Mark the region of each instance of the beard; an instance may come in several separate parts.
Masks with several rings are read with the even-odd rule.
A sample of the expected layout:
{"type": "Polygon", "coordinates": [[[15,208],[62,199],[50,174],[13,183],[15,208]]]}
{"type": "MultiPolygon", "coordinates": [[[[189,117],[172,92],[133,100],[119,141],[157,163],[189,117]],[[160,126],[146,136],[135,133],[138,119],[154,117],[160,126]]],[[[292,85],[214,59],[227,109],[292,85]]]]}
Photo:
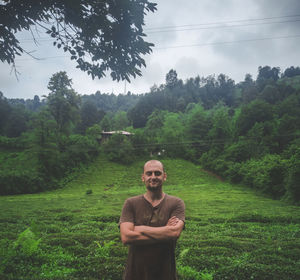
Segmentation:
{"type": "Polygon", "coordinates": [[[161,187],[157,187],[147,186],[147,189],[152,192],[155,192],[159,190],[160,188],[161,187]]]}
{"type": "Polygon", "coordinates": [[[149,191],[154,192],[161,190],[162,184],[163,183],[159,180],[154,180],[156,181],[149,181],[146,185],[146,187],[149,191]],[[155,183],[155,186],[152,186],[153,183],[155,183]]]}

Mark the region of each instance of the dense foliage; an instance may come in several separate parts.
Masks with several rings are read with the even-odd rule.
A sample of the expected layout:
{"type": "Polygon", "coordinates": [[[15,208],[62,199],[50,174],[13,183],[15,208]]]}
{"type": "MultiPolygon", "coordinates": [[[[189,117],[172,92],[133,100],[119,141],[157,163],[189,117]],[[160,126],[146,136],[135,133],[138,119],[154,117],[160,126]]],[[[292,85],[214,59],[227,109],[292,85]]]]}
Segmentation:
{"type": "Polygon", "coordinates": [[[80,117],[80,97],[71,87],[71,81],[67,76],[65,72],[60,72],[53,75],[49,82],[49,87],[50,93],[46,98],[45,105],[37,111],[29,111],[18,102],[17,105],[11,105],[2,95],[1,100],[1,105],[7,110],[3,114],[6,121],[1,128],[0,146],[1,150],[1,166],[0,177],[1,185],[0,194],[8,194],[31,193],[59,187],[58,180],[62,178],[74,168],[88,162],[97,155],[99,149],[95,135],[91,134],[84,135],[74,134],[80,117]],[[23,120],[26,115],[27,119],[23,120]]]}
{"type": "MultiPolygon", "coordinates": [[[[139,159],[130,165],[123,165],[106,160],[99,156],[93,163],[83,170],[78,170],[74,179],[69,181],[65,188],[37,194],[0,197],[0,280],[32,279],[39,280],[97,280],[101,279],[120,280],[126,263],[127,247],[121,243],[118,222],[123,203],[127,197],[141,194],[144,190],[140,177],[144,161],[139,159]]],[[[176,248],[176,264],[179,280],[222,280],[226,279],[247,280],[251,279],[262,280],[270,279],[275,280],[289,279],[296,280],[300,279],[300,207],[290,205],[281,201],[276,201],[257,194],[254,190],[219,180],[203,171],[199,166],[181,159],[162,159],[169,178],[164,185],[164,190],[169,194],[181,197],[186,203],[186,223],[176,248]]]]}
{"type": "Polygon", "coordinates": [[[0,61],[15,65],[15,56],[25,52],[30,55],[20,44],[15,34],[22,30],[30,30],[34,41],[39,41],[34,36],[35,31],[34,27],[42,28],[47,34],[53,38],[53,45],[63,49],[63,51],[69,53],[71,59],[76,61],[77,67],[91,76],[101,78],[110,70],[110,74],[113,80],[128,80],[141,74],[140,68],[146,64],[141,56],[150,53],[153,44],[144,41],[145,34],[143,33],[144,19],[145,13],[156,11],[156,4],[145,0],[133,1],[129,0],[115,1],[110,0],[102,1],[85,0],[69,1],[40,0],[14,1],[3,0],[0,5],[0,61]]]}
{"type": "Polygon", "coordinates": [[[286,200],[300,204],[300,110],[300,77],[295,67],[288,68],[281,76],[277,68],[260,67],[256,81],[248,74],[244,81],[238,84],[222,74],[217,77],[193,78],[184,82],[178,79],[176,71],[172,70],[167,74],[166,84],[152,88],[151,92],[138,96],[130,94],[121,96],[97,93],[91,96],[80,97],[72,88],[72,82],[64,72],[55,73],[48,82],[49,94],[42,100],[6,99],[1,93],[0,104],[0,168],[1,194],[35,193],[63,186],[66,188],[34,195],[1,197],[0,276],[4,279],[28,278],[33,279],[120,279],[124,267],[127,251],[120,241],[117,223],[123,202],[127,197],[141,193],[137,172],[143,163],[139,159],[151,155],[163,160],[168,176],[165,189],[168,193],[179,196],[186,202],[186,227],[178,243],[176,254],[179,279],[294,279],[300,278],[299,261],[299,207],[272,200],[256,194],[256,189],[274,198],[286,200]],[[107,139],[101,139],[101,131],[124,130],[134,133],[128,137],[118,133],[107,139]],[[217,179],[221,177],[244,186],[232,185],[217,179]],[[190,161],[201,165],[205,172],[190,161]],[[213,177],[206,174],[220,175],[213,177]]]}
{"type": "Polygon", "coordinates": [[[197,77],[189,79],[184,82],[178,79],[176,71],[172,70],[166,75],[166,84],[152,88],[151,92],[141,97],[136,105],[128,112],[128,116],[135,128],[142,129],[148,139],[144,141],[144,146],[149,153],[162,154],[173,157],[180,157],[201,163],[203,167],[236,183],[240,183],[259,190],[268,194],[275,198],[284,198],[300,203],[299,151],[300,119],[300,84],[299,67],[290,67],[281,74],[279,68],[266,66],[259,67],[257,79],[253,80],[251,76],[247,74],[244,81],[235,85],[234,81],[222,74],[217,77],[211,76],[204,78],[197,77]]]}
{"type": "MultiPolygon", "coordinates": [[[[11,153],[6,154],[7,162],[13,162],[14,153],[22,151],[21,158],[32,163],[33,172],[22,171],[19,175],[13,174],[12,178],[26,178],[32,174],[32,179],[21,179],[30,184],[38,186],[43,184],[40,178],[60,178],[73,166],[88,161],[94,150],[102,150],[111,160],[126,163],[132,162],[136,156],[151,155],[183,158],[199,163],[205,168],[236,183],[240,183],[262,191],[276,198],[284,198],[300,203],[299,167],[300,85],[299,67],[290,67],[281,74],[279,68],[266,66],[259,67],[256,81],[248,73],[243,81],[238,84],[224,75],[190,78],[184,82],[178,78],[175,70],[171,70],[166,76],[165,84],[152,87],[151,91],[143,95],[118,95],[97,93],[80,97],[71,87],[71,82],[64,71],[53,75],[49,83],[50,92],[46,99],[38,102],[37,97],[32,101],[28,100],[23,104],[18,100],[7,100],[1,95],[1,114],[0,131],[3,136],[1,142],[3,149],[10,147],[11,153]],[[100,146],[101,130],[108,131],[128,130],[134,134],[129,137],[116,135],[100,146]]],[[[3,171],[2,177],[8,182],[9,172],[3,171]]]]}

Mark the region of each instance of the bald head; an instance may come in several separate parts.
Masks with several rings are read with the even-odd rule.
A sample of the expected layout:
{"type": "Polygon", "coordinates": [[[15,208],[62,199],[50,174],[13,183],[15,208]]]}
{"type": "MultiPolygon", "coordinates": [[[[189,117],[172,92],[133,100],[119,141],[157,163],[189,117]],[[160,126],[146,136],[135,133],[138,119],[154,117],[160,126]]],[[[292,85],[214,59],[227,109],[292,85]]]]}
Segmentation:
{"type": "Polygon", "coordinates": [[[166,179],[167,176],[164,170],[163,164],[160,161],[156,160],[151,160],[146,162],[144,166],[144,170],[142,176],[142,180],[145,184],[147,188],[148,191],[153,192],[161,192],[163,183],[166,179]]]}
{"type": "Polygon", "coordinates": [[[144,165],[144,171],[146,167],[150,165],[159,165],[162,169],[164,172],[164,167],[162,163],[160,161],[156,160],[151,160],[147,161],[144,165]]]}

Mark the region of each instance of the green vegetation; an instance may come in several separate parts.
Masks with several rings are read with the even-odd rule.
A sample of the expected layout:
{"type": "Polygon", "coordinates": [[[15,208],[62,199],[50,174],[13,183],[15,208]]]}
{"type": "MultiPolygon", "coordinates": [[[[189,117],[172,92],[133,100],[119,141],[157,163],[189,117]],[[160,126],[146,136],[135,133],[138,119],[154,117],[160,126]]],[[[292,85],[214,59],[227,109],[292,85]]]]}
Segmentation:
{"type": "MultiPolygon", "coordinates": [[[[282,72],[279,67],[259,66],[256,80],[246,73],[244,81],[237,84],[224,74],[190,78],[185,81],[179,79],[175,70],[171,69],[166,75],[165,83],[151,88],[150,92],[138,95],[130,92],[123,95],[100,93],[79,95],[72,87],[72,81],[64,71],[53,74],[48,83],[49,93],[41,100],[36,94],[33,99],[7,99],[0,90],[0,277],[4,280],[26,279],[120,279],[128,250],[121,245],[117,223],[124,200],[129,196],[142,193],[144,188],[139,179],[144,159],[150,155],[163,158],[168,175],[165,192],[182,197],[186,203],[186,226],[176,250],[179,279],[300,279],[300,73],[300,67],[289,67],[282,72]],[[110,131],[108,138],[102,138],[101,131],[110,131]],[[124,137],[123,129],[131,133],[124,137]]],[[[5,32],[0,35],[6,51],[0,53],[0,59],[11,64],[15,70],[15,56],[25,51],[15,38],[15,30],[32,30],[32,26],[38,23],[54,40],[53,45],[69,53],[79,69],[94,77],[105,77],[107,70],[113,80],[127,80],[140,74],[145,62],[141,56],[150,52],[153,44],[143,41],[144,14],[156,11],[156,4],[147,0],[131,1],[86,1],[84,5],[79,1],[47,1],[34,6],[32,0],[24,1],[2,1],[0,9],[5,17],[5,32]],[[91,60],[85,61],[86,54],[90,55],[91,60]]]]}
{"type": "MultiPolygon", "coordinates": [[[[6,196],[0,197],[0,278],[4,280],[21,279],[111,279],[120,280],[127,254],[127,248],[121,244],[118,227],[118,219],[125,198],[145,192],[140,177],[144,160],[126,166],[108,161],[99,156],[95,162],[73,174],[64,188],[37,194],[6,196]]],[[[188,161],[175,159],[162,159],[169,177],[164,187],[167,193],[181,197],[186,203],[186,227],[177,244],[177,266],[180,279],[300,279],[300,208],[262,196],[251,189],[224,182],[204,171],[198,166],[188,161]]]]}
{"type": "Polygon", "coordinates": [[[28,0],[24,3],[5,1],[0,5],[0,12],[3,16],[1,25],[6,30],[0,33],[0,60],[12,65],[16,72],[15,57],[25,53],[29,54],[15,36],[16,31],[30,30],[32,34],[32,40],[37,44],[42,29],[50,38],[54,39],[53,45],[69,54],[71,60],[76,63],[76,67],[90,75],[93,79],[105,77],[109,71],[112,79],[119,81],[120,79],[130,81],[130,77],[141,76],[141,68],[145,66],[145,61],[141,56],[149,53],[154,45],[143,40],[146,35],[143,33],[144,17],[148,12],[155,12],[157,4],[146,0],[133,1],[125,0],[117,3],[106,0],[96,2],[87,0],[83,3],[64,1],[57,2],[52,0],[39,2],[28,0]],[[91,59],[86,59],[87,54],[91,59]]]}
{"type": "Polygon", "coordinates": [[[259,66],[256,80],[246,73],[245,80],[237,84],[225,75],[190,78],[184,82],[178,78],[175,69],[167,72],[165,84],[152,87],[150,92],[143,95],[134,95],[129,92],[125,95],[118,96],[99,93],[81,96],[72,89],[72,82],[64,71],[53,75],[48,83],[49,94],[41,103],[37,96],[32,100],[7,100],[0,91],[0,150],[12,152],[7,158],[7,162],[0,161],[2,186],[0,194],[32,193],[52,189],[59,185],[62,179],[75,168],[91,162],[100,151],[104,152],[111,161],[128,164],[141,156],[158,155],[184,159],[200,164],[204,168],[235,183],[239,183],[262,192],[275,199],[283,199],[295,204],[300,204],[300,175],[299,171],[300,153],[299,149],[300,121],[300,67],[289,67],[281,74],[279,67],[259,66]],[[130,137],[126,137],[120,133],[102,141],[101,131],[119,131],[126,130],[132,133],[130,137]],[[15,162],[27,162],[25,170],[20,164],[15,162]],[[9,166],[17,166],[13,171],[9,166]]]}
{"type": "Polygon", "coordinates": [[[120,279],[128,250],[121,244],[117,224],[123,202],[127,197],[142,193],[145,189],[140,180],[143,163],[142,159],[152,155],[163,158],[169,176],[165,188],[166,192],[183,198],[186,203],[186,226],[176,250],[179,279],[300,279],[300,194],[300,110],[300,67],[290,67],[280,75],[280,68],[259,67],[256,81],[249,74],[239,85],[225,75],[191,78],[184,82],[178,78],[175,69],[166,74],[166,83],[152,88],[150,92],[140,96],[130,94],[119,96],[98,93],[90,96],[80,96],[71,87],[72,82],[64,72],[55,73],[48,83],[49,94],[41,102],[37,96],[33,100],[22,100],[6,99],[0,91],[0,194],[5,196],[0,197],[0,278],[5,280],[26,279],[120,279]],[[118,133],[107,139],[101,139],[102,130],[126,130],[134,134],[127,137],[118,133]],[[228,181],[222,181],[220,175],[228,181]]]}

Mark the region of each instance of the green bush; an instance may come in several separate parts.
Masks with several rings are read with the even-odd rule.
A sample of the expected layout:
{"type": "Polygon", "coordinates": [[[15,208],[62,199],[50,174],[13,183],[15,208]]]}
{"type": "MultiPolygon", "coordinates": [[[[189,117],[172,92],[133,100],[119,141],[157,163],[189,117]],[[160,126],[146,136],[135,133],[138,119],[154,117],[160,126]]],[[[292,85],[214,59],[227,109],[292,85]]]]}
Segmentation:
{"type": "Polygon", "coordinates": [[[64,154],[65,165],[68,166],[74,167],[81,163],[88,162],[93,157],[97,155],[99,151],[99,145],[95,139],[91,137],[74,134],[75,135],[70,135],[65,144],[65,148],[66,150],[64,154]]]}
{"type": "Polygon", "coordinates": [[[137,129],[134,131],[134,135],[132,135],[130,140],[133,146],[135,155],[140,156],[144,156],[149,154],[150,153],[149,149],[150,147],[150,143],[149,139],[146,135],[144,130],[142,129],[137,129]]]}
{"type": "Polygon", "coordinates": [[[197,271],[189,266],[183,266],[179,265],[177,268],[177,272],[179,277],[179,279],[186,280],[202,280],[201,274],[197,271]]]}
{"type": "Polygon", "coordinates": [[[256,141],[252,139],[247,139],[241,138],[239,142],[233,143],[225,148],[223,157],[227,160],[233,161],[236,162],[243,162],[247,160],[248,160],[254,156],[254,150],[256,150],[257,144],[258,146],[257,141],[256,141]]]}
{"type": "Polygon", "coordinates": [[[227,169],[224,173],[223,175],[227,178],[232,182],[234,183],[238,183],[242,181],[243,178],[240,171],[241,163],[237,162],[233,162],[229,161],[227,163],[227,169]]]}
{"type": "Polygon", "coordinates": [[[0,148],[9,149],[21,149],[25,147],[25,143],[22,138],[18,137],[12,138],[0,135],[0,148]]]}
{"type": "Polygon", "coordinates": [[[294,280],[299,279],[300,274],[296,267],[289,266],[281,267],[275,264],[268,264],[268,265],[256,263],[242,262],[240,263],[236,262],[221,269],[214,275],[214,279],[218,280],[231,279],[229,280],[251,279],[262,280],[269,279],[276,280],[287,279],[294,280]]]}
{"type": "Polygon", "coordinates": [[[286,161],[282,159],[280,155],[268,154],[261,159],[252,159],[246,162],[241,164],[240,172],[243,178],[242,181],[245,185],[258,189],[275,197],[278,198],[282,197],[285,193],[284,180],[284,175],[286,171],[286,161]]]}
{"type": "Polygon", "coordinates": [[[32,256],[33,254],[37,253],[39,245],[39,244],[41,241],[41,239],[38,239],[35,233],[30,230],[32,229],[28,228],[20,234],[14,244],[16,248],[19,248],[22,252],[24,254],[28,256],[32,256]]]}
{"type": "Polygon", "coordinates": [[[191,257],[190,255],[191,249],[187,248],[184,248],[179,254],[177,262],[177,273],[179,277],[179,279],[186,280],[212,280],[213,278],[213,274],[206,271],[199,272],[194,268],[186,264],[188,262],[187,260],[191,257]]]}
{"type": "Polygon", "coordinates": [[[45,190],[52,183],[50,178],[46,182],[43,177],[43,176],[34,170],[23,170],[17,169],[15,170],[1,170],[0,173],[1,188],[0,189],[0,195],[17,194],[29,193],[33,193],[45,190]]]}
{"type": "Polygon", "coordinates": [[[104,153],[105,153],[108,159],[112,161],[117,162],[124,164],[129,164],[133,162],[134,160],[134,152],[133,147],[131,143],[126,137],[126,136],[119,134],[114,134],[103,144],[102,149],[104,153]]]}
{"type": "Polygon", "coordinates": [[[300,147],[294,147],[296,146],[292,147],[291,146],[292,151],[292,155],[288,161],[287,165],[288,165],[287,171],[287,175],[285,179],[287,194],[286,192],[286,197],[290,200],[294,202],[299,203],[300,201],[300,147]]]}
{"type": "MultiPolygon", "coordinates": [[[[1,163],[0,170],[0,195],[34,193],[56,188],[63,184],[62,178],[74,169],[84,163],[90,162],[98,154],[99,144],[91,137],[79,135],[71,135],[70,137],[60,137],[60,146],[53,142],[47,146],[43,147],[35,145],[22,151],[6,153],[1,163]]],[[[11,142],[14,147],[16,141],[19,142],[19,139],[15,138],[12,139],[0,136],[0,147],[3,141],[11,142]]]]}
{"type": "Polygon", "coordinates": [[[206,169],[213,171],[217,170],[216,169],[215,167],[216,163],[215,160],[217,159],[219,155],[217,154],[215,150],[212,149],[207,152],[203,153],[199,160],[200,164],[206,169]]]}

